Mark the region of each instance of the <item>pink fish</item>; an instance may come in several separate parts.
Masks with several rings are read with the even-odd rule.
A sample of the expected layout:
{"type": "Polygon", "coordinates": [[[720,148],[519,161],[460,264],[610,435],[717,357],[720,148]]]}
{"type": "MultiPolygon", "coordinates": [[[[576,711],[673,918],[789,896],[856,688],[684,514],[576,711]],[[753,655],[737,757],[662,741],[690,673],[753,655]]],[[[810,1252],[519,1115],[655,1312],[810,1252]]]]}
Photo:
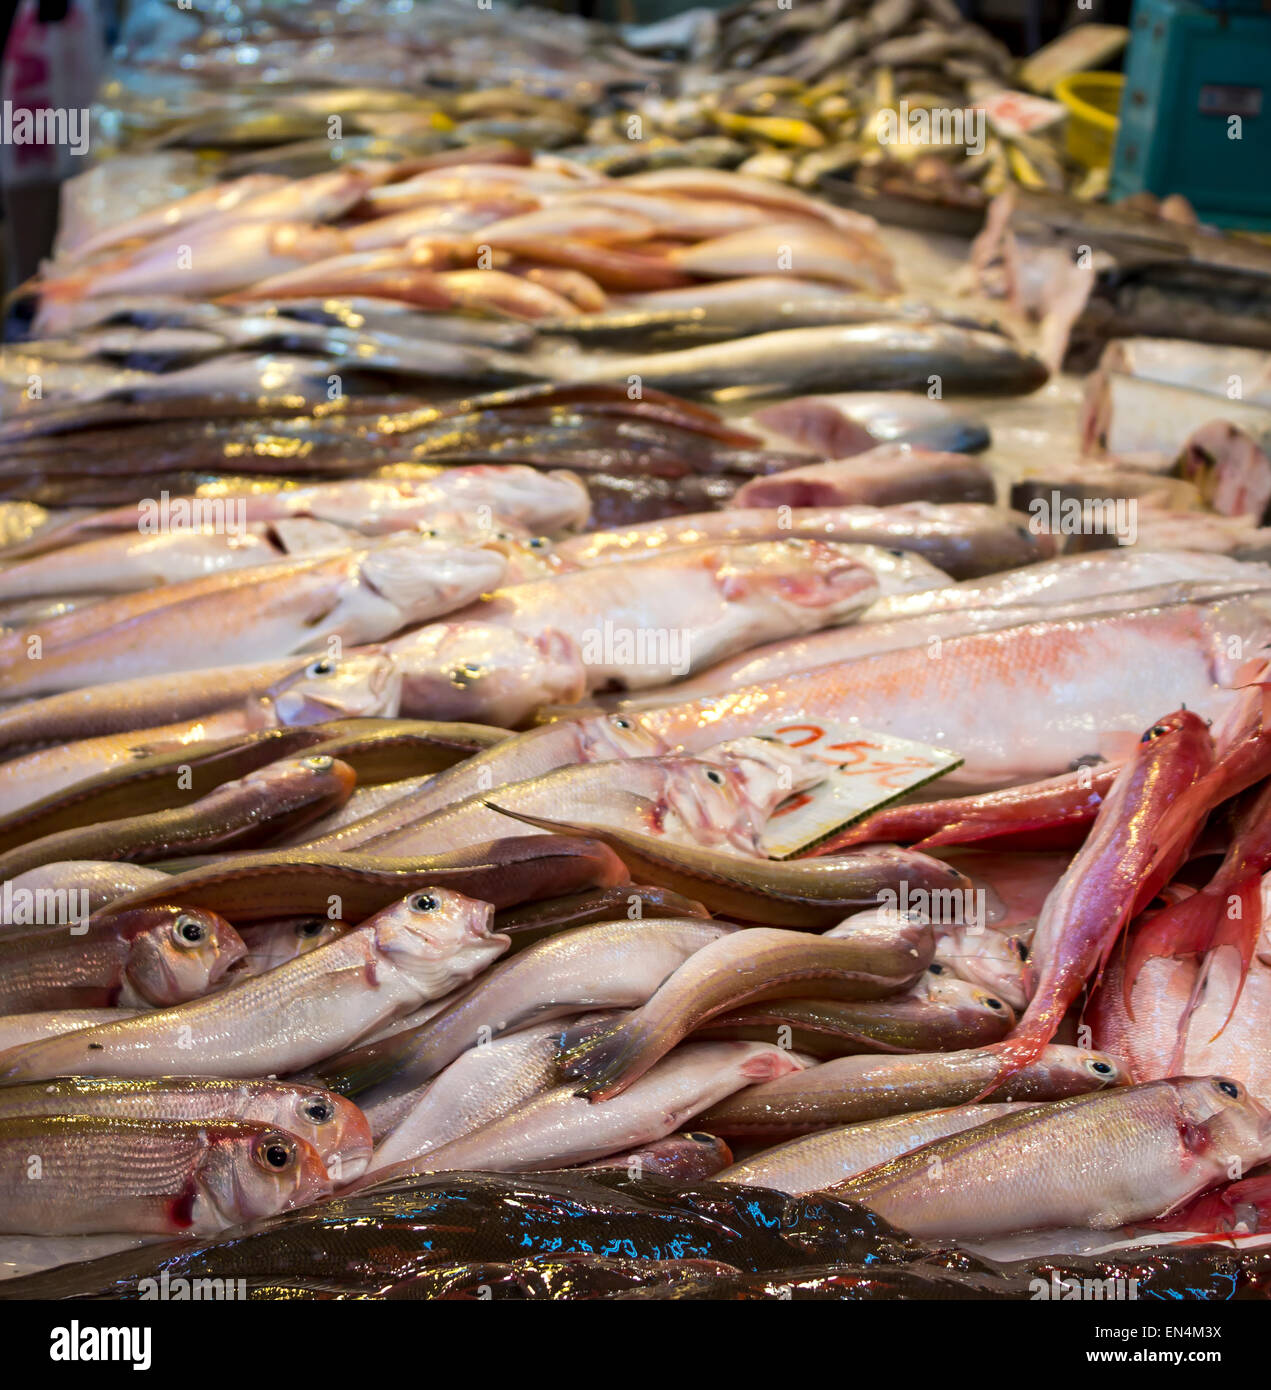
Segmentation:
{"type": "Polygon", "coordinates": [[[1038,1057],[1092,973],[1103,968],[1121,930],[1171,876],[1189,847],[1190,840],[1161,857],[1159,827],[1172,804],[1213,766],[1213,743],[1204,720],[1184,709],[1166,717],[1147,730],[1133,756],[1125,764],[1103,802],[1086,843],[1048,897],[1040,915],[1031,951],[1038,987],[1009,1039],[990,1048],[1002,1058],[1003,1067],[991,1089],[1038,1057]]]}

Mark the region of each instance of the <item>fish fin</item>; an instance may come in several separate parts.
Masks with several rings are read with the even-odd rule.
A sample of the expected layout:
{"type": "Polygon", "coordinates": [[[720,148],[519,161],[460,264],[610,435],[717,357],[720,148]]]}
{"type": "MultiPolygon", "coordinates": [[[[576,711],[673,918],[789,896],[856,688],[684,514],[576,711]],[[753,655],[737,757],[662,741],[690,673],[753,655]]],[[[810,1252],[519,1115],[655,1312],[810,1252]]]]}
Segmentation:
{"type": "Polygon", "coordinates": [[[1228,896],[1226,913],[1220,910],[1203,971],[1207,975],[1217,950],[1232,947],[1239,953],[1240,972],[1229,1010],[1222,1024],[1210,1039],[1211,1044],[1230,1024],[1244,989],[1263,927],[1261,878],[1254,874],[1228,896]],[[1231,910],[1234,905],[1238,909],[1234,915],[1231,910]]]}
{"type": "Polygon", "coordinates": [[[601,1032],[593,1035],[558,1054],[558,1069],[563,1076],[580,1083],[573,1094],[595,1103],[607,1100],[623,1092],[657,1060],[657,1052],[647,1048],[645,1036],[632,1016],[601,1032]]]}
{"type": "MultiPolygon", "coordinates": [[[[1126,954],[1123,984],[1123,999],[1129,1018],[1134,1021],[1132,997],[1133,988],[1143,967],[1153,958],[1182,958],[1204,953],[1214,941],[1222,899],[1207,892],[1200,892],[1166,908],[1141,924],[1129,942],[1126,954]]],[[[1185,1029],[1185,1019],[1179,1030],[1185,1029]]]]}
{"type": "Polygon", "coordinates": [[[997,1073],[983,1089],[967,1103],[978,1104],[995,1092],[1013,1076],[1036,1060],[1045,1046],[1045,1040],[1030,1034],[1023,1034],[986,1047],[981,1050],[1000,1059],[997,1073]]]}
{"type": "Polygon", "coordinates": [[[550,832],[567,835],[571,834],[578,835],[593,833],[588,829],[573,825],[568,822],[537,816],[503,807],[490,800],[484,800],[483,805],[488,809],[508,817],[550,832]]]}

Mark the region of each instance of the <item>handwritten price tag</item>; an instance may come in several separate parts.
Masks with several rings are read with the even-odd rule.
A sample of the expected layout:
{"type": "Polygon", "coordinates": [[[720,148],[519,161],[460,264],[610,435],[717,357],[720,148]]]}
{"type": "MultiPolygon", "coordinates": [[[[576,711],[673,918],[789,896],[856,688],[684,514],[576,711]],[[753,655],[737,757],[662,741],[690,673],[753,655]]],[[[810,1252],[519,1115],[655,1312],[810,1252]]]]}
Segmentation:
{"type": "Polygon", "coordinates": [[[827,775],[823,783],[789,798],[769,820],[762,846],[771,858],[786,859],[809,849],[853,821],[961,765],[962,757],[948,750],[888,735],[825,722],[783,724],[754,732],[778,739],[827,765],[827,775]]]}

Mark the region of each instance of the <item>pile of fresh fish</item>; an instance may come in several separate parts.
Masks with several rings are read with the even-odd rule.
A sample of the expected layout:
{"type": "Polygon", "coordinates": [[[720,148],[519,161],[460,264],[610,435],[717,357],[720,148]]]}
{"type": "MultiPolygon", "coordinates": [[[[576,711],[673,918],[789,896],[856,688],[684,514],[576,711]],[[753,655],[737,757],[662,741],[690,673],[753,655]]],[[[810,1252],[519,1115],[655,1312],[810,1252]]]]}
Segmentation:
{"type": "MultiPolygon", "coordinates": [[[[253,1296],[357,1297],[370,1292],[281,1253],[320,1245],[338,1262],[343,1229],[382,1232],[379,1295],[457,1294],[487,1267],[510,1296],[609,1296],[628,1289],[711,1297],[764,1271],[829,1294],[848,1289],[869,1242],[887,1253],[895,1289],[1021,1290],[1030,1259],[1156,1248],[1166,1284],[1174,1248],[1214,1238],[1258,1250],[1259,1165],[1271,1160],[1262,917],[1268,743],[1257,655],[1271,642],[1271,567],[1222,555],[1132,548],[1054,558],[1054,541],[987,501],[971,455],[932,451],[891,443],[854,457],[753,478],[733,508],[615,530],[582,530],[591,504],[577,474],[507,465],[451,466],[417,482],[356,480],[167,501],[190,524],[144,533],[143,504],[45,519],[0,569],[12,625],[0,644],[0,874],[6,923],[0,930],[0,1257],[16,1291],[136,1293],[138,1279],[198,1270],[253,1280],[253,1296]],[[479,1200],[546,1180],[565,1240],[550,1271],[485,1222],[477,1244],[392,1235],[401,1200],[479,1200]],[[718,1235],[693,1262],[566,1260],[593,1231],[685,1219],[713,1191],[718,1235]],[[863,806],[838,810],[856,749],[880,738],[952,754],[896,806],[884,755],[863,806]],[[752,1213],[818,1192],[823,1258],[753,1248],[752,1213]],[[719,1213],[738,1183],[750,1215],[726,1238],[719,1213]],[[792,808],[811,805],[817,821],[778,852],[792,808]],[[912,495],[868,501],[855,488],[894,487],[912,469],[912,495]],[[1089,983],[1099,983],[1084,1033],[1067,1016],[1089,983]],[[927,1241],[960,1249],[958,1269],[936,1273],[927,1241]],[[247,1224],[266,1247],[219,1240],[247,1224]],[[1237,925],[1221,909],[1232,892],[1247,906],[1237,925]],[[1128,930],[1126,963],[1101,969],[1128,930]],[[24,1178],[35,1150],[46,1180],[24,1178]]],[[[865,428],[814,400],[776,417],[788,429],[865,428]]],[[[966,429],[959,416],[918,412],[913,429],[966,429]]]]}
{"type": "Polygon", "coordinates": [[[10,1295],[144,1297],[152,1280],[240,1278],[252,1297],[854,1297],[1025,1296],[1040,1271],[1124,1268],[1158,1291],[1265,1288],[1271,1076],[1271,767],[1268,365],[1261,351],[1141,338],[1117,343],[1090,382],[1081,451],[1009,480],[973,394],[1022,397],[1047,380],[1039,357],[967,306],[905,299],[879,229],[782,183],[694,169],[606,179],[559,160],[502,152],[485,161],[360,166],[277,184],[249,174],[120,226],[81,227],[39,281],[43,335],[5,356],[0,435],[0,1274],[10,1295]],[[1132,534],[1069,527],[1057,500],[1134,502],[1132,534]]]}
{"type": "MultiPolygon", "coordinates": [[[[983,447],[984,427],[948,419],[943,396],[1025,394],[1047,380],[1046,366],[1000,324],[962,303],[904,296],[876,222],[769,180],[716,171],[673,170],[613,180],[565,160],[507,149],[394,163],[372,161],[300,179],[244,174],[117,222],[80,227],[28,288],[38,304],[32,338],[0,354],[0,497],[55,507],[107,506],[170,494],[275,490],[317,478],[376,478],[414,488],[456,462],[571,468],[585,474],[597,523],[640,522],[725,504],[749,478],[886,443],[938,448],[983,447]],[[865,402],[831,452],[804,431],[731,420],[685,398],[729,402],[816,392],[935,393],[922,420],[923,400],[865,402]]],[[[984,501],[983,488],[928,491],[860,486],[854,502],[984,501]]]]}
{"type": "MultiPolygon", "coordinates": [[[[734,168],[812,188],[827,174],[849,179],[870,192],[894,192],[930,204],[973,209],[1008,186],[1096,192],[1055,138],[1056,105],[1043,133],[1020,121],[918,144],[889,140],[887,121],[914,113],[959,112],[1028,85],[1029,69],[947,0],[834,0],[775,12],[757,0],[721,12],[698,7],[661,22],[618,28],[529,6],[495,12],[436,0],[425,6],[361,4],[297,15],[269,3],[191,5],[177,15],[154,0],[131,6],[97,106],[112,151],[215,151],[227,172],[313,173],[351,159],[414,157],[496,141],[537,149],[563,149],[592,167],[617,174],[681,167],[734,168]]],[[[1085,61],[1103,62],[1121,45],[1097,42],[1085,61]]]]}

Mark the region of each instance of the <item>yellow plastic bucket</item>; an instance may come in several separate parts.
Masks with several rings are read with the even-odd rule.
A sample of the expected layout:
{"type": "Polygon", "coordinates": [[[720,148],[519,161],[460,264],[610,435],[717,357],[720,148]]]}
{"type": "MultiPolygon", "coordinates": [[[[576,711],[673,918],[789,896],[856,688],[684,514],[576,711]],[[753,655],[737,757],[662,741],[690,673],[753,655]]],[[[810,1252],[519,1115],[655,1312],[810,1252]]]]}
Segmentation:
{"type": "Polygon", "coordinates": [[[1118,112],[1124,80],[1123,74],[1105,72],[1078,73],[1061,79],[1055,85],[1054,94],[1069,110],[1065,143],[1069,154],[1078,163],[1088,168],[1107,168],[1111,163],[1118,122],[1118,112]]]}

